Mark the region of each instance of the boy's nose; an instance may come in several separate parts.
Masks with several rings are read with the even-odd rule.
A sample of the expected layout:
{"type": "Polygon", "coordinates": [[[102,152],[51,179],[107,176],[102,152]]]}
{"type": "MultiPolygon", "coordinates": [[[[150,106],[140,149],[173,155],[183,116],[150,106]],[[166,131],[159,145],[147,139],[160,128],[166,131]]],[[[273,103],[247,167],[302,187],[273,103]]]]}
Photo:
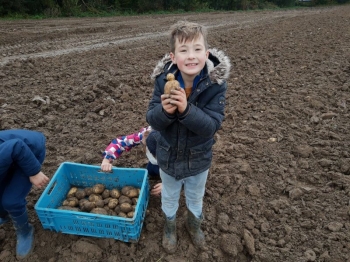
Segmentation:
{"type": "Polygon", "coordinates": [[[194,52],[193,51],[189,51],[188,54],[188,58],[192,59],[192,58],[196,57],[194,55],[194,52]]]}

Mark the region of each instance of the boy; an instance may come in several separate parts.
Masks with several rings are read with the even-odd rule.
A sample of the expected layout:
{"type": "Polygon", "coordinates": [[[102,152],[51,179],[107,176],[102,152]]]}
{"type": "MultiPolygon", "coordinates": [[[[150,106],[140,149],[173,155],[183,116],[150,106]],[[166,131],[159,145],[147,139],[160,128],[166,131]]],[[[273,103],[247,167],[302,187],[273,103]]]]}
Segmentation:
{"type": "Polygon", "coordinates": [[[26,197],[31,188],[32,184],[39,188],[43,187],[49,182],[49,178],[41,172],[41,166],[45,157],[45,138],[43,134],[38,132],[26,130],[6,130],[0,132],[0,225],[6,223],[11,219],[14,225],[17,237],[16,253],[18,260],[27,257],[31,252],[34,246],[34,227],[28,221],[28,215],[26,207],[26,197]]]}
{"type": "Polygon", "coordinates": [[[227,87],[226,80],[229,76],[230,66],[229,58],[216,49],[208,50],[206,29],[199,24],[181,21],[171,27],[170,41],[171,53],[167,55],[157,64],[152,76],[155,80],[153,96],[150,102],[146,117],[147,121],[159,134],[157,141],[157,160],[160,170],[162,185],[161,197],[162,201],[162,210],[165,216],[165,223],[162,242],[164,249],[169,253],[174,253],[177,247],[176,224],[176,214],[179,204],[180,193],[183,185],[188,213],[185,225],[195,246],[205,248],[205,241],[204,234],[200,227],[203,220],[202,208],[206,182],[212,159],[212,147],[215,142],[213,136],[220,127],[224,117],[225,95],[227,87]],[[171,94],[164,94],[164,87],[166,83],[166,77],[168,73],[173,73],[179,82],[181,88],[171,91],[171,94]]]}
{"type": "MultiPolygon", "coordinates": [[[[119,158],[124,151],[130,151],[134,147],[143,144],[145,149],[146,155],[149,161],[147,165],[148,174],[151,178],[155,177],[159,177],[159,166],[158,166],[155,158],[156,154],[156,139],[158,132],[152,130],[151,126],[148,126],[133,134],[122,136],[112,140],[103,153],[103,159],[101,165],[101,170],[105,172],[110,172],[112,169],[112,162],[117,158],[119,158]]],[[[151,195],[159,196],[161,192],[161,183],[157,183],[151,190],[151,195]]]]}

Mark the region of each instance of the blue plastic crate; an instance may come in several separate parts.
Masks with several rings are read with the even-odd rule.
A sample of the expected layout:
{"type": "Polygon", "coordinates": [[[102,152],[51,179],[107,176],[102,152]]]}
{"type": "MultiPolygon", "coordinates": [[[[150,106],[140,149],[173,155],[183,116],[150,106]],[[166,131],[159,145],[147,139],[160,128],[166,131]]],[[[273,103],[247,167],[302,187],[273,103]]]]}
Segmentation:
{"type": "Polygon", "coordinates": [[[138,168],[113,168],[111,173],[106,173],[100,172],[100,166],[96,166],[66,162],[64,162],[59,167],[47,187],[43,192],[35,206],[35,209],[44,229],[70,234],[106,238],[112,238],[126,242],[137,242],[140,236],[143,223],[145,216],[149,198],[149,191],[148,174],[146,169],[138,168]],[[92,186],[100,182],[105,185],[107,189],[118,188],[120,189],[126,185],[141,188],[139,199],[137,203],[135,213],[133,218],[125,218],[114,216],[95,214],[57,209],[62,203],[71,187],[74,186],[83,188],[92,186]]]}

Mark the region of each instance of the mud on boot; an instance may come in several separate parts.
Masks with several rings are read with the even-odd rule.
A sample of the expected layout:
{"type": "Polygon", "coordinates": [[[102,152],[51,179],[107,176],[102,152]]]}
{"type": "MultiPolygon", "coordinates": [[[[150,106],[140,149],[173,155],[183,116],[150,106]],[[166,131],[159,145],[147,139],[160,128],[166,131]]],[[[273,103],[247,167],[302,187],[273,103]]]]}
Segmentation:
{"type": "Polygon", "coordinates": [[[164,231],[163,234],[162,245],[166,252],[171,254],[175,252],[177,247],[177,243],[176,226],[176,219],[170,220],[166,218],[165,219],[164,231]]]}
{"type": "Polygon", "coordinates": [[[23,214],[17,217],[10,217],[12,218],[17,237],[16,252],[17,259],[22,259],[28,256],[32,251],[34,247],[34,228],[28,221],[28,215],[26,210],[23,214]]]}
{"type": "Polygon", "coordinates": [[[192,240],[193,244],[197,247],[201,249],[206,249],[205,246],[205,237],[203,232],[200,227],[203,220],[203,216],[202,214],[200,218],[197,218],[193,215],[191,211],[188,211],[187,216],[185,223],[186,228],[192,240]]]}

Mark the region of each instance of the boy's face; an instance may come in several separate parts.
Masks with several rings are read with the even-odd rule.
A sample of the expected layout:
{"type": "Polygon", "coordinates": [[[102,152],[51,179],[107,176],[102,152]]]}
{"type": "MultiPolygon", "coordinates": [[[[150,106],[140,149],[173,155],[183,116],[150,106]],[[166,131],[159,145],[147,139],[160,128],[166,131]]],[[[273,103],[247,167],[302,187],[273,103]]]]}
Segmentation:
{"type": "Polygon", "coordinates": [[[207,60],[210,52],[206,50],[204,40],[202,35],[196,39],[180,43],[176,38],[175,47],[175,52],[170,54],[171,59],[173,63],[177,65],[184,79],[194,79],[200,72],[204,68],[206,60],[207,60]]]}

